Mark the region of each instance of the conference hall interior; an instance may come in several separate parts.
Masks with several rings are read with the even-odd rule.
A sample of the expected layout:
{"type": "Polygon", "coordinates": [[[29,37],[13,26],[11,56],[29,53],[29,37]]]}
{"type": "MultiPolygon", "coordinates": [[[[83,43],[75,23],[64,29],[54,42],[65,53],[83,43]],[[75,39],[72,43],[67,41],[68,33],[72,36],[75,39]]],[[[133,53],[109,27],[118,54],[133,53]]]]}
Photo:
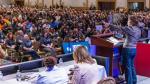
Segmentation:
{"type": "Polygon", "coordinates": [[[0,0],[0,84],[150,84],[150,26],[150,0],[0,0]]]}

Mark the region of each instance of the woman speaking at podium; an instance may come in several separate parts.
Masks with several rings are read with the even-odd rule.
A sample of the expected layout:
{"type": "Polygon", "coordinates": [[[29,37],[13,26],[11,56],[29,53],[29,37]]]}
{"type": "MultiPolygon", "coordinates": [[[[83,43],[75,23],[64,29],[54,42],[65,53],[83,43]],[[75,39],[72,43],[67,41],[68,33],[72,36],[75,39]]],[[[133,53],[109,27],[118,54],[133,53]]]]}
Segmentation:
{"type": "Polygon", "coordinates": [[[104,22],[103,21],[104,25],[105,25],[109,27],[112,31],[122,31],[125,35],[125,41],[123,47],[122,59],[122,63],[125,69],[125,77],[127,84],[136,84],[137,82],[136,72],[135,70],[134,63],[134,59],[136,55],[136,45],[139,40],[141,37],[141,31],[139,27],[138,28],[138,24],[137,17],[132,15],[128,17],[128,26],[123,27],[121,26],[112,25],[108,23],[104,22]]]}

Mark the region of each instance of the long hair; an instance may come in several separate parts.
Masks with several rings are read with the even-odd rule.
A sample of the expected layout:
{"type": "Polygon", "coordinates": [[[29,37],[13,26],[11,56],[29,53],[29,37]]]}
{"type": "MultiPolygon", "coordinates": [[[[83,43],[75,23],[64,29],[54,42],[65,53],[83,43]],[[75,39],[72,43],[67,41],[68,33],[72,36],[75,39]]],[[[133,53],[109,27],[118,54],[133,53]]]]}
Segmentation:
{"type": "Polygon", "coordinates": [[[78,63],[83,63],[94,64],[95,62],[89,54],[87,50],[84,46],[80,46],[76,48],[73,54],[73,56],[74,60],[78,63]]]}
{"type": "Polygon", "coordinates": [[[10,32],[7,34],[7,38],[13,40],[15,39],[13,34],[14,33],[10,32]],[[12,38],[11,36],[12,34],[12,38]]]}

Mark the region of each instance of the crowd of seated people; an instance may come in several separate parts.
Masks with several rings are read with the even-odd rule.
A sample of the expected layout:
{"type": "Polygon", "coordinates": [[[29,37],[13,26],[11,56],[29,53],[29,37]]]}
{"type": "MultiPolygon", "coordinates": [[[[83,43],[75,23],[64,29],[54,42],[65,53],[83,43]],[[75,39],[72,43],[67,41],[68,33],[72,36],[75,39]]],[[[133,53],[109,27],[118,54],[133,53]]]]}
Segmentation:
{"type": "MultiPolygon", "coordinates": [[[[59,9],[54,9],[52,8],[48,9],[44,9],[28,8],[24,7],[24,8],[13,7],[11,8],[0,8],[0,15],[1,13],[0,20],[0,32],[1,30],[0,37],[1,45],[4,50],[7,49],[7,51],[4,56],[1,57],[5,59],[7,54],[10,50],[12,53],[20,51],[24,53],[22,54],[28,55],[26,54],[31,55],[32,59],[36,59],[40,58],[38,51],[40,51],[51,54],[51,55],[56,56],[58,51],[62,53],[61,47],[63,42],[78,41],[84,41],[86,37],[88,37],[94,34],[96,34],[95,27],[95,23],[99,22],[101,19],[105,19],[107,18],[105,12],[96,11],[90,12],[83,10],[78,10],[69,8],[59,9]],[[39,47],[38,47],[33,45],[38,42],[39,47]],[[36,51],[35,47],[39,49],[36,51]],[[5,44],[5,46],[2,45],[5,44]]],[[[10,54],[7,55],[10,56],[10,54]]]]}
{"type": "Polygon", "coordinates": [[[21,7],[23,8],[15,7],[5,8],[1,7],[0,10],[0,43],[3,50],[0,51],[4,51],[6,50],[8,51],[0,57],[5,58],[11,54],[7,54],[10,50],[12,54],[12,52],[16,52],[20,51],[24,53],[22,54],[26,54],[31,55],[32,59],[36,59],[40,58],[40,56],[37,51],[39,51],[51,54],[51,55],[56,56],[58,53],[61,54],[63,53],[61,48],[63,42],[78,41],[84,41],[89,38],[93,35],[104,33],[112,32],[102,24],[102,20],[108,22],[112,24],[116,22],[116,24],[120,25],[121,24],[126,25],[127,23],[126,19],[128,15],[131,15],[140,16],[136,19],[139,19],[139,25],[141,29],[145,27],[150,27],[150,14],[147,12],[141,12],[143,11],[137,12],[119,12],[114,10],[110,11],[90,10],[77,9],[69,8],[45,8],[41,9],[33,8],[21,7]],[[120,15],[121,19],[125,19],[119,22],[114,19],[116,14],[120,15]],[[96,25],[103,25],[103,30],[96,30],[96,25]],[[34,46],[37,42],[39,47],[35,46],[34,46]]]}
{"type": "MultiPolygon", "coordinates": [[[[98,35],[102,34],[111,33],[113,32],[113,34],[123,33],[124,32],[110,30],[109,26],[105,24],[102,23],[107,21],[110,25],[113,24],[121,26],[127,26],[128,16],[130,15],[137,16],[134,18],[136,18],[138,22],[138,26],[139,26],[142,32],[142,37],[147,37],[147,36],[144,29],[146,28],[150,28],[150,14],[149,12],[139,11],[122,11],[120,12],[116,10],[108,11],[92,10],[88,10],[68,8],[45,8],[41,9],[33,8],[21,7],[23,8],[15,7],[5,8],[1,7],[0,10],[0,58],[11,60],[15,62],[21,62],[23,58],[23,60],[32,60],[41,58],[41,52],[48,55],[43,55],[46,56],[56,56],[63,53],[62,48],[62,43],[65,42],[69,42],[88,41],[90,45],[91,44],[90,37],[93,35],[98,35]],[[103,27],[101,30],[101,26],[103,27]],[[99,25],[99,28],[95,28],[98,27],[99,25]]],[[[111,78],[109,79],[99,81],[97,74],[98,73],[97,68],[96,66],[95,68],[96,63],[86,52],[84,47],[79,47],[80,49],[78,51],[74,52],[74,59],[78,66],[77,65],[77,70],[74,71],[71,81],[74,84],[89,84],[93,83],[104,84],[108,84],[107,81],[111,82],[110,84],[115,84],[115,80],[111,78]],[[85,74],[89,74],[84,79],[80,78],[85,74]],[[91,70],[90,68],[92,68],[91,74],[90,72],[86,73],[87,70],[91,70]],[[80,71],[84,72],[82,73],[84,74],[79,74],[80,71]],[[95,70],[94,74],[92,71],[95,70]]],[[[55,72],[56,73],[60,71],[64,72],[61,78],[59,74],[56,76],[59,76],[62,81],[62,82],[66,82],[67,75],[64,70],[61,70],[55,66],[56,62],[55,58],[51,58],[46,60],[47,71],[44,72],[43,76],[43,72],[37,81],[37,84],[40,84],[48,81],[51,82],[49,79],[51,78],[51,71],[55,72]]]]}

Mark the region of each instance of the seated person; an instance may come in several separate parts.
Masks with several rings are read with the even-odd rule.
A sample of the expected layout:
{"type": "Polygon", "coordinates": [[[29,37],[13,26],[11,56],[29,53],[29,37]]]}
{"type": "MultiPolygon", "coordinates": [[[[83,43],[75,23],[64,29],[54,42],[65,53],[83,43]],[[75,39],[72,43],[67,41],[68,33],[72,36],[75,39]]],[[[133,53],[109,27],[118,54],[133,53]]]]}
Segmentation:
{"type": "Polygon", "coordinates": [[[45,62],[45,66],[47,67],[46,71],[40,73],[40,74],[36,83],[37,84],[68,84],[68,76],[66,72],[63,68],[59,68],[55,65],[57,64],[56,58],[52,57],[48,57],[50,58],[46,58],[44,62],[45,62]]]}
{"type": "Polygon", "coordinates": [[[3,58],[7,56],[6,52],[4,50],[0,44],[0,58],[3,58]]]}
{"type": "Polygon", "coordinates": [[[0,44],[3,44],[4,42],[5,36],[3,32],[2,31],[1,29],[0,31],[0,44]]]}
{"type": "Polygon", "coordinates": [[[29,37],[28,35],[24,35],[24,39],[23,43],[22,47],[23,45],[23,50],[24,54],[28,54],[31,55],[33,59],[37,59],[41,57],[35,52],[37,51],[34,51],[32,44],[32,42],[29,37]]]}
{"type": "Polygon", "coordinates": [[[24,34],[22,30],[18,30],[20,31],[17,31],[16,36],[16,49],[18,52],[20,48],[21,50],[21,46],[23,42],[24,34]]]}
{"type": "Polygon", "coordinates": [[[22,30],[18,30],[20,31],[17,31],[16,36],[16,41],[18,44],[22,44],[23,40],[24,34],[22,30]]]}
{"type": "Polygon", "coordinates": [[[6,47],[12,50],[15,50],[16,45],[15,44],[15,40],[12,32],[8,33],[6,41],[6,47]]]}
{"type": "Polygon", "coordinates": [[[83,46],[80,46],[76,48],[73,54],[73,57],[75,61],[77,64],[74,69],[73,71],[73,75],[71,79],[71,83],[76,84],[97,84],[100,79],[99,74],[98,76],[99,72],[99,69],[97,64],[95,60],[91,59],[93,58],[89,56],[87,49],[83,46]]]}
{"type": "Polygon", "coordinates": [[[58,37],[53,40],[53,45],[55,49],[55,51],[57,52],[57,56],[58,55],[62,54],[62,47],[63,39],[60,37],[58,37]]]}
{"type": "Polygon", "coordinates": [[[42,50],[46,52],[47,53],[48,53],[53,56],[56,56],[56,52],[54,48],[53,49],[53,44],[51,39],[49,33],[45,32],[43,36],[40,41],[41,43],[42,50]]]}
{"type": "Polygon", "coordinates": [[[104,25],[101,25],[102,28],[98,29],[97,27],[96,32],[93,36],[105,37],[109,36],[113,36],[114,34],[114,32],[109,29],[110,28],[104,25]]]}
{"type": "Polygon", "coordinates": [[[103,27],[102,34],[112,33],[112,31],[108,28],[110,27],[105,26],[104,24],[103,27]]]}
{"type": "Polygon", "coordinates": [[[9,32],[7,35],[6,41],[5,42],[7,50],[6,53],[9,55],[4,57],[6,58],[4,59],[11,60],[15,61],[15,57],[14,53],[16,53],[16,43],[12,32],[9,32]]]}

